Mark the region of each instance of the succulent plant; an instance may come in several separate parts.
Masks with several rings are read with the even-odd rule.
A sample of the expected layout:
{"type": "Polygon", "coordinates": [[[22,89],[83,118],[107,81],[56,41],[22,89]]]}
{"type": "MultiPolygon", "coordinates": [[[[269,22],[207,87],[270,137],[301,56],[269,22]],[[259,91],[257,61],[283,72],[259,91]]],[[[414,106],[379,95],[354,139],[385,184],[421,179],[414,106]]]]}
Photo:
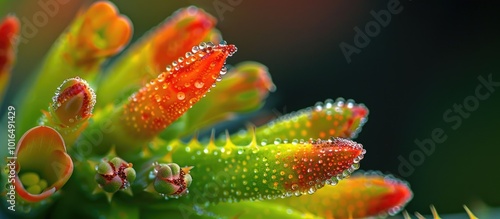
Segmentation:
{"type": "MultiPolygon", "coordinates": [[[[268,94],[276,89],[265,65],[250,61],[226,67],[226,60],[237,52],[237,47],[224,41],[215,26],[215,18],[195,6],[181,9],[122,53],[132,36],[132,24],[111,2],[95,2],[78,14],[47,55],[32,83],[27,83],[25,92],[19,94],[15,130],[9,136],[18,143],[13,151],[2,150],[2,156],[9,158],[1,164],[6,167],[1,176],[6,215],[14,217],[67,218],[76,215],[86,218],[348,218],[384,217],[398,214],[413,196],[408,183],[391,175],[373,171],[355,173],[366,152],[363,145],[353,141],[367,120],[369,110],[362,104],[340,98],[318,102],[312,107],[285,115],[259,126],[250,125],[238,132],[215,134],[205,137],[197,134],[236,116],[255,111],[262,107],[268,94]],[[114,55],[120,56],[110,64],[104,65],[114,55]]],[[[0,93],[5,90],[14,60],[19,23],[15,16],[6,16],[0,25],[0,93]]]]}

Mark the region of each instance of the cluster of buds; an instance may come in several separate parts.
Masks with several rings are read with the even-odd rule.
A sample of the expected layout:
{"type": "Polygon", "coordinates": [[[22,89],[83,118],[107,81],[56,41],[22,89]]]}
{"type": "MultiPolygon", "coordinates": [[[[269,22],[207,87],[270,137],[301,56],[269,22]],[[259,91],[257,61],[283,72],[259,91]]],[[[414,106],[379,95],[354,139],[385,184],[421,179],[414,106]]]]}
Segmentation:
{"type": "Polygon", "coordinates": [[[159,193],[162,196],[174,198],[177,198],[188,193],[188,187],[191,185],[192,179],[191,175],[189,173],[192,167],[187,167],[181,168],[178,164],[172,163],[165,164],[153,163],[153,169],[150,173],[149,178],[152,182],[146,191],[159,193]]]}
{"type": "Polygon", "coordinates": [[[129,188],[131,182],[135,180],[136,176],[136,172],[132,167],[133,165],[124,161],[120,158],[116,157],[110,160],[103,160],[95,167],[96,171],[95,179],[101,189],[102,188],[105,192],[114,193],[120,190],[124,190],[129,188]]]}

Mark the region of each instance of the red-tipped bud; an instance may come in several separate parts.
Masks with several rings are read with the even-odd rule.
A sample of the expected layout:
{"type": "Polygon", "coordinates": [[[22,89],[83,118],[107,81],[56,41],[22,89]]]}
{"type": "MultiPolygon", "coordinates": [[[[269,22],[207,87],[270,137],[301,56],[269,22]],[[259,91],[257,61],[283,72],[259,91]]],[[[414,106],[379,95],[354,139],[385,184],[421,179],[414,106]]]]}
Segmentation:
{"type": "Polygon", "coordinates": [[[53,121],[62,127],[74,126],[74,125],[86,120],[92,115],[92,111],[95,104],[96,98],[94,91],[85,80],[76,77],[76,78],[67,79],[57,89],[50,108],[53,121]]]}

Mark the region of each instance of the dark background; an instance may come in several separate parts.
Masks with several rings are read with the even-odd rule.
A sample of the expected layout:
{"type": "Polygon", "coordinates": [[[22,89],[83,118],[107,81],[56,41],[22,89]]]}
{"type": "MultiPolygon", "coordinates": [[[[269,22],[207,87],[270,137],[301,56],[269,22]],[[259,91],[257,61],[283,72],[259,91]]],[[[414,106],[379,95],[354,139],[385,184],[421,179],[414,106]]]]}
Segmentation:
{"type": "MultiPolygon", "coordinates": [[[[223,34],[225,40],[238,46],[238,53],[227,61],[229,65],[248,60],[259,61],[268,66],[278,89],[270,97],[264,111],[285,113],[311,106],[317,101],[338,97],[351,98],[366,105],[370,110],[369,120],[356,140],[365,146],[367,153],[360,167],[366,170],[378,170],[401,177],[410,183],[415,197],[406,208],[411,212],[418,211],[427,215],[430,211],[428,206],[433,203],[440,213],[464,213],[462,205],[466,204],[479,214],[485,205],[500,207],[500,166],[498,161],[500,152],[500,91],[494,91],[488,99],[479,101],[479,105],[462,123],[455,131],[450,127],[455,124],[443,120],[443,114],[475,93],[475,88],[480,84],[478,76],[486,78],[491,74],[494,81],[500,81],[499,42],[499,7],[484,1],[445,1],[401,0],[402,12],[392,16],[390,23],[379,32],[359,54],[352,54],[352,63],[348,64],[339,46],[342,41],[354,45],[354,26],[364,30],[366,24],[374,19],[369,11],[386,10],[388,1],[342,1],[336,0],[300,1],[232,0],[239,5],[231,6],[228,0],[154,1],[113,1],[124,15],[128,15],[134,25],[134,40],[159,23],[178,8],[192,4],[200,6],[219,19],[218,27],[223,34]],[[414,172],[408,176],[399,172],[399,156],[408,160],[411,153],[419,149],[413,140],[431,138],[434,128],[441,128],[447,137],[446,141],[436,144],[435,152],[425,157],[421,165],[415,166],[414,172]],[[219,2],[230,6],[233,11],[224,11],[222,20],[213,5],[219,2]]],[[[19,58],[7,102],[11,101],[20,83],[32,72],[52,43],[70,21],[76,10],[90,1],[72,0],[62,8],[37,35],[26,44],[21,44],[18,52],[19,58]]],[[[1,12],[14,11],[20,17],[30,18],[40,7],[32,0],[2,2],[1,12]]]]}

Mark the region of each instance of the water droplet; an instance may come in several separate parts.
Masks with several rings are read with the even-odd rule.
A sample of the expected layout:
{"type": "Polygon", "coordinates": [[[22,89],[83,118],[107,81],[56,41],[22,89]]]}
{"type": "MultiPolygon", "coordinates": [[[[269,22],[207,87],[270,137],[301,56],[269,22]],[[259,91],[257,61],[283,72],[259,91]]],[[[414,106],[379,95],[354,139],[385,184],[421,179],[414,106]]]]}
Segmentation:
{"type": "Polygon", "coordinates": [[[394,216],[395,215],[401,211],[401,207],[399,206],[395,206],[397,207],[394,207],[388,210],[388,214],[391,216],[394,216]]]}
{"type": "Polygon", "coordinates": [[[350,108],[354,107],[354,100],[350,99],[348,100],[347,101],[347,107],[350,108]]]}
{"type": "Polygon", "coordinates": [[[329,109],[333,107],[334,101],[331,99],[327,99],[325,102],[325,108],[329,109]]]}
{"type": "Polygon", "coordinates": [[[277,145],[281,143],[281,139],[280,138],[276,138],[274,141],[274,144],[277,145]]]}
{"type": "Polygon", "coordinates": [[[198,52],[200,48],[197,46],[193,46],[192,49],[192,53],[197,53],[198,52]]]}
{"type": "Polygon", "coordinates": [[[158,78],[158,82],[160,82],[160,83],[164,81],[165,77],[165,74],[163,73],[159,75],[158,78]]]}
{"type": "Polygon", "coordinates": [[[322,111],[323,109],[323,104],[321,102],[317,102],[314,107],[314,110],[317,111],[322,111]]]}
{"type": "Polygon", "coordinates": [[[183,92],[179,92],[177,95],[178,100],[184,100],[185,98],[185,94],[183,92]]]}
{"type": "Polygon", "coordinates": [[[207,44],[206,42],[206,47],[205,52],[207,52],[207,53],[212,51],[214,47],[214,44],[212,42],[208,42],[207,44]]]}
{"type": "Polygon", "coordinates": [[[342,107],[345,103],[345,99],[343,98],[337,98],[336,101],[337,106],[342,107]]]}
{"type": "Polygon", "coordinates": [[[266,139],[262,139],[261,144],[262,146],[266,146],[267,144],[267,140],[266,139]]]}
{"type": "Polygon", "coordinates": [[[227,72],[227,68],[224,66],[223,66],[220,71],[220,75],[225,75],[227,72]]]}
{"type": "Polygon", "coordinates": [[[205,49],[207,45],[205,44],[207,43],[203,42],[199,44],[199,49],[201,50],[205,49]]]}
{"type": "Polygon", "coordinates": [[[199,89],[203,87],[204,86],[204,82],[200,81],[195,81],[194,86],[199,89]]]}
{"type": "Polygon", "coordinates": [[[315,193],[317,189],[314,187],[310,187],[308,191],[308,195],[309,194],[311,195],[315,193]]]}
{"type": "Polygon", "coordinates": [[[196,98],[191,98],[189,101],[190,104],[193,104],[197,102],[196,98]]]}

